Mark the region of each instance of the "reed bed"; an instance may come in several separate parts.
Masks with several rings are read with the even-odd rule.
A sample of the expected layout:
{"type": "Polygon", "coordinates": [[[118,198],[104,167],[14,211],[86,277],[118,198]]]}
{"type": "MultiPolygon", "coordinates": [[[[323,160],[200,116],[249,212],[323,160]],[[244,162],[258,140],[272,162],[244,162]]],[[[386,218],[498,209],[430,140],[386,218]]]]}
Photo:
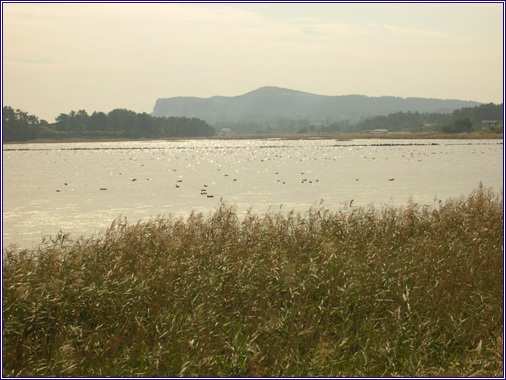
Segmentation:
{"type": "Polygon", "coordinates": [[[210,377],[319,377],[383,376],[420,377],[503,377],[503,195],[480,186],[471,195],[425,207],[411,202],[405,207],[354,207],[350,204],[335,212],[316,206],[304,213],[249,213],[240,219],[234,207],[223,204],[211,215],[193,214],[186,218],[160,217],[136,224],[117,219],[105,234],[71,241],[65,233],[46,240],[35,250],[4,249],[3,274],[3,376],[110,377],[210,377]]]}

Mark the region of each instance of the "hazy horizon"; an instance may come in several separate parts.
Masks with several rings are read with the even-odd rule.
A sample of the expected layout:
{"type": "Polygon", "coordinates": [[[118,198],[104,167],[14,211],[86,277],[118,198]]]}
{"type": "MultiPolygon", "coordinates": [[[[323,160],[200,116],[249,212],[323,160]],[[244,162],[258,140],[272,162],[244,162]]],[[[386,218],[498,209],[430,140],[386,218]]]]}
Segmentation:
{"type": "Polygon", "coordinates": [[[504,94],[503,29],[504,4],[500,3],[395,3],[301,3],[279,4],[216,3],[212,4],[176,3],[28,3],[2,2],[3,74],[3,105],[18,108],[52,122],[58,114],[81,109],[107,112],[115,108],[151,113],[157,99],[181,96],[209,97],[241,95],[265,86],[273,86],[316,94],[333,96],[357,94],[373,97],[384,96],[468,100],[486,103],[502,103],[504,94]]]}

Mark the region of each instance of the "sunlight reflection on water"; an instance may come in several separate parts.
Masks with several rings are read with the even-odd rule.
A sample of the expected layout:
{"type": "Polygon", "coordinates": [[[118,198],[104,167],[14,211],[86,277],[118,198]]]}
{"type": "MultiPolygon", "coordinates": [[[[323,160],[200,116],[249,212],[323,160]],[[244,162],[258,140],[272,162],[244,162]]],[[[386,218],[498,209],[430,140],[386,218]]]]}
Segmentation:
{"type": "Polygon", "coordinates": [[[132,222],[158,215],[187,215],[192,211],[208,213],[215,209],[221,200],[236,207],[242,216],[251,208],[253,212],[276,211],[305,211],[321,202],[324,207],[335,210],[353,199],[355,205],[404,205],[411,196],[415,202],[432,205],[435,200],[469,194],[480,182],[499,191],[503,183],[503,142],[498,140],[382,140],[372,139],[342,142],[333,140],[209,140],[36,144],[10,144],[4,146],[3,179],[3,244],[17,243],[22,247],[29,247],[39,242],[45,234],[55,235],[59,230],[72,233],[73,237],[97,233],[108,227],[115,218],[125,217],[132,222]]]}

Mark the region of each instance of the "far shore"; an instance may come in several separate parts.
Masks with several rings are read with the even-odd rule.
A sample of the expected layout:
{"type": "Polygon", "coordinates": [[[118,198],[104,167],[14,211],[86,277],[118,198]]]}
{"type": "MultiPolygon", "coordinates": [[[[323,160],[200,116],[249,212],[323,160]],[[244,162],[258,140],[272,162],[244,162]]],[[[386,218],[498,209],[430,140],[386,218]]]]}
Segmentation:
{"type": "Polygon", "coordinates": [[[496,140],[503,140],[503,134],[478,131],[470,133],[448,134],[437,132],[422,132],[418,133],[404,132],[396,132],[376,134],[372,133],[332,134],[231,134],[221,134],[211,137],[193,137],[161,138],[149,139],[145,138],[133,139],[126,138],[108,139],[88,139],[84,138],[62,139],[40,139],[24,141],[17,141],[3,142],[4,145],[13,144],[52,143],[70,143],[93,142],[111,142],[134,141],[176,141],[199,140],[233,140],[256,139],[306,140],[325,139],[344,141],[359,139],[459,139],[466,140],[473,139],[496,140]]]}

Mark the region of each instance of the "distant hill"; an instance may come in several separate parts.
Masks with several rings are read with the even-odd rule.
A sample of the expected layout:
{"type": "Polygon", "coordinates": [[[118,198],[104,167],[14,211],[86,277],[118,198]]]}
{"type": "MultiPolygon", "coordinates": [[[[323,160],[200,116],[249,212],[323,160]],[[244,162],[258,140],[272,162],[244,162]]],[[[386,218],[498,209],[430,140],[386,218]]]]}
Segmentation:
{"type": "Polygon", "coordinates": [[[390,114],[396,112],[430,112],[450,113],[457,109],[479,105],[480,103],[472,101],[434,99],[430,98],[372,97],[361,95],[324,96],[293,90],[275,87],[262,87],[258,89],[239,96],[230,97],[216,96],[209,98],[185,97],[162,98],[157,100],[151,116],[158,116],[197,117],[216,127],[233,126],[238,123],[248,124],[252,127],[270,125],[291,120],[307,120],[315,124],[329,123],[345,121],[355,122],[367,117],[390,114]]]}

